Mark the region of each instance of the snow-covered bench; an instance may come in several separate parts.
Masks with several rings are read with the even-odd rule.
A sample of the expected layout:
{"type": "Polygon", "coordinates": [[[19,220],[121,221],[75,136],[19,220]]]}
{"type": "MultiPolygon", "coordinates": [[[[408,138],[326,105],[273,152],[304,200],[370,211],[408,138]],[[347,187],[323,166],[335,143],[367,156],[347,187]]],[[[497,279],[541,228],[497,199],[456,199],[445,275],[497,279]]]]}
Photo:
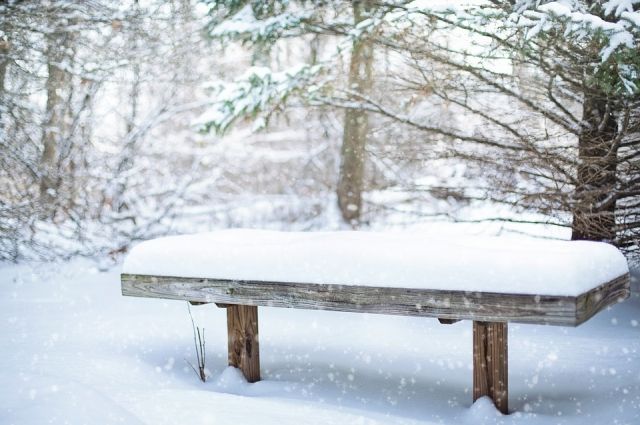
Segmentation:
{"type": "Polygon", "coordinates": [[[213,303],[227,308],[229,364],[240,368],[251,383],[260,379],[257,306],[262,306],[435,317],[445,324],[465,319],[473,321],[473,399],[488,395],[503,413],[508,411],[507,322],[577,326],[604,308],[629,297],[629,276],[626,260],[618,250],[609,244],[590,242],[528,241],[499,238],[438,239],[417,233],[331,232],[281,232],[250,230],[228,230],[195,235],[170,237],[147,241],[135,247],[125,261],[122,277],[122,294],[132,296],[185,300],[194,303],[213,303]]]}

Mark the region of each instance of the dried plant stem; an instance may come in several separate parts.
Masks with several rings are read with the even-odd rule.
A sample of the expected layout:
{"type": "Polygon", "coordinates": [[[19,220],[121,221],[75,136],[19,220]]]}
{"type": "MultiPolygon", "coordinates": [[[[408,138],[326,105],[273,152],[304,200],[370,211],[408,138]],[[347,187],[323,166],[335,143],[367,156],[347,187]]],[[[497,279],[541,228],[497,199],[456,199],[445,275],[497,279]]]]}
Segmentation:
{"type": "Polygon", "coordinates": [[[194,344],[197,360],[197,368],[191,363],[187,361],[187,362],[198,376],[201,381],[204,382],[206,381],[205,365],[206,358],[205,337],[205,330],[203,327],[201,331],[199,326],[196,326],[189,304],[187,304],[188,308],[189,315],[191,320],[193,332],[194,344]]]}

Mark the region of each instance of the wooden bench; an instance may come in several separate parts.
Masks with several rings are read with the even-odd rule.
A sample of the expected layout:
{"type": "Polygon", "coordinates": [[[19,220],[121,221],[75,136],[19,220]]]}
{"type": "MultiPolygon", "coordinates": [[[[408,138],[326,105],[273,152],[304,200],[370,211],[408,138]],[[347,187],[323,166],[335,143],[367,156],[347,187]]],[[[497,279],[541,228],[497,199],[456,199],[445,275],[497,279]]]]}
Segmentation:
{"type": "Polygon", "coordinates": [[[188,236],[163,238],[146,242],[135,248],[126,260],[121,278],[123,295],[181,300],[197,303],[213,303],[227,309],[228,364],[240,368],[249,382],[260,381],[258,330],[258,306],[433,317],[446,324],[462,320],[473,320],[473,400],[488,395],[502,413],[508,413],[507,322],[568,326],[580,325],[602,309],[629,297],[629,276],[625,258],[611,245],[588,242],[515,242],[498,239],[473,239],[456,242],[435,240],[416,234],[388,234],[357,232],[315,233],[294,233],[235,230],[188,236]],[[494,281],[511,284],[490,284],[494,281]],[[531,292],[532,285],[540,289],[531,292]]]}

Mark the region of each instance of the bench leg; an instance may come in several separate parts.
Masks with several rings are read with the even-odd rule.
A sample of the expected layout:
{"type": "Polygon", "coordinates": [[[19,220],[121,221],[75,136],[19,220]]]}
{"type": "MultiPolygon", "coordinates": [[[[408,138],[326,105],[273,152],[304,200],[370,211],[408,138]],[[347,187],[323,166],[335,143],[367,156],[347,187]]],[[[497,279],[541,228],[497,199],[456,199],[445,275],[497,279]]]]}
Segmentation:
{"type": "Polygon", "coordinates": [[[483,322],[473,321],[473,397],[474,403],[479,397],[488,396],[492,399],[498,410],[504,414],[508,414],[508,346],[507,342],[508,328],[507,323],[495,322],[483,322]]]}
{"type": "Polygon", "coordinates": [[[258,308],[254,306],[236,305],[227,305],[227,312],[228,344],[228,364],[240,369],[249,383],[250,382],[260,381],[259,343],[258,345],[258,308]]]}

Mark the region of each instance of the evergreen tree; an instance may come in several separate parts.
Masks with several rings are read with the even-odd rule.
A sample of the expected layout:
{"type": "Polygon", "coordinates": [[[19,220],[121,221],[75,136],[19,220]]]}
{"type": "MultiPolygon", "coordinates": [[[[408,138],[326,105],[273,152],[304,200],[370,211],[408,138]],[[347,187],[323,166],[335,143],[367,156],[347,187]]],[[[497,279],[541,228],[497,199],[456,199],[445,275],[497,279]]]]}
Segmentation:
{"type": "MultiPolygon", "coordinates": [[[[337,84],[341,54],[329,55],[314,64],[306,63],[288,72],[252,71],[233,83],[221,85],[215,96],[215,105],[206,125],[221,130],[241,116],[266,116],[295,97],[313,105],[328,105],[346,109],[353,114],[375,114],[381,119],[426,134],[424,146],[434,158],[456,157],[465,161],[475,174],[474,184],[463,189],[462,196],[468,199],[487,199],[523,211],[539,212],[548,218],[542,222],[571,227],[573,239],[605,240],[634,251],[638,248],[640,173],[638,158],[638,136],[640,128],[638,105],[640,56],[638,50],[640,16],[637,3],[629,0],[556,2],[523,0],[472,2],[468,5],[425,1],[395,2],[376,2],[374,12],[353,24],[353,13],[347,6],[358,7],[359,2],[325,3],[321,9],[306,3],[273,2],[266,15],[255,14],[256,3],[246,2],[230,5],[213,1],[214,18],[210,33],[216,37],[237,39],[249,44],[319,33],[333,39],[339,53],[348,39],[356,54],[362,42],[394,52],[400,64],[388,72],[402,89],[403,98],[364,92],[337,84]],[[452,114],[452,120],[442,122],[420,113],[414,99],[426,108],[445,101],[452,114]]],[[[358,211],[358,202],[344,205],[358,211]]]]}

